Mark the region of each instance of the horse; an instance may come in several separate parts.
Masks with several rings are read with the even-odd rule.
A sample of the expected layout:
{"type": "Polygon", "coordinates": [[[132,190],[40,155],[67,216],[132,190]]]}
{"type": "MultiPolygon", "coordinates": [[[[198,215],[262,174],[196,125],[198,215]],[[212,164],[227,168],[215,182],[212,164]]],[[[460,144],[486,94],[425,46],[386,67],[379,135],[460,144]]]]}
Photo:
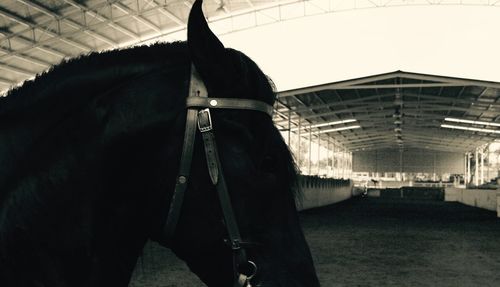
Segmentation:
{"type": "Polygon", "coordinates": [[[300,226],[295,201],[300,194],[295,183],[297,171],[291,154],[269,115],[258,111],[234,109],[211,109],[211,116],[219,157],[236,222],[243,241],[247,242],[246,255],[256,268],[243,282],[235,283],[234,249],[227,245],[227,221],[224,217],[216,186],[212,184],[201,135],[197,130],[194,140],[190,175],[173,238],[165,239],[163,231],[176,186],[186,123],[186,103],[193,66],[205,85],[209,97],[246,99],[273,105],[276,98],[271,82],[253,61],[241,52],[225,47],[210,30],[203,14],[201,0],[196,0],[189,15],[187,41],[157,44],[90,54],[66,61],[9,92],[0,102],[0,287],[45,286],[127,286],[136,263],[147,240],[152,240],[173,251],[208,286],[314,287],[319,286],[310,251],[300,226]]]}

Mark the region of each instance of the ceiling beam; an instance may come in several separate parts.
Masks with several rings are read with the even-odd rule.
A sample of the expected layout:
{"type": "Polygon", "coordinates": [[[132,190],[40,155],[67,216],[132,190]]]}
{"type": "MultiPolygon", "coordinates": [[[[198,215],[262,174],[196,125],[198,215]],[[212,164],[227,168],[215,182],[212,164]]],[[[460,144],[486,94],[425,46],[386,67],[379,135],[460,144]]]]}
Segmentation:
{"type": "MultiPolygon", "coordinates": [[[[20,55],[16,55],[15,57],[23,61],[29,62],[31,64],[40,66],[44,68],[47,68],[52,66],[52,63],[47,62],[39,59],[34,58],[26,54],[18,54],[20,55]]],[[[14,51],[12,50],[10,50],[0,47],[0,52],[5,53],[3,54],[8,54],[14,51]]]]}
{"type": "MultiPolygon", "coordinates": [[[[80,13],[85,14],[100,21],[101,24],[106,25],[119,32],[135,40],[140,40],[140,36],[134,32],[119,24],[114,22],[110,19],[102,15],[93,9],[98,9],[98,7],[88,7],[82,4],[78,3],[73,0],[64,0],[64,2],[78,9],[80,13]]],[[[96,27],[98,25],[92,25],[92,27],[96,27]]]]}
{"type": "MultiPolygon", "coordinates": [[[[50,27],[44,27],[43,32],[44,33],[67,44],[86,52],[92,51],[92,47],[82,43],[63,37],[59,32],[55,32],[48,28],[50,27]]],[[[54,14],[38,5],[29,1],[23,0],[16,0],[21,3],[27,6],[39,11],[45,14],[49,13],[49,16],[53,17],[56,22],[60,20],[54,14]]],[[[27,25],[34,29],[35,23],[28,22],[25,18],[22,24],[27,25]]],[[[33,40],[36,42],[36,39],[33,40]]]]}
{"type": "Polygon", "coordinates": [[[15,73],[25,75],[23,76],[31,77],[36,75],[36,72],[34,72],[17,67],[0,63],[0,69],[8,71],[15,73]]]}
{"type": "MultiPolygon", "coordinates": [[[[56,13],[30,0],[16,0],[19,2],[41,12],[50,17],[54,18],[54,20],[62,22],[71,27],[80,31],[82,31],[90,36],[111,46],[115,47],[118,43],[106,36],[93,31],[88,27],[82,25],[68,18],[69,19],[62,18],[62,15],[56,13]]],[[[57,38],[65,39],[73,41],[73,40],[66,38],[68,37],[64,37],[59,33],[57,33],[57,38]]]]}
{"type": "MultiPolygon", "coordinates": [[[[186,26],[186,22],[181,19],[172,12],[165,7],[156,0],[153,0],[152,3],[153,3],[159,7],[159,12],[166,16],[177,24],[182,26],[186,26]]],[[[248,1],[250,0],[246,0],[248,1]]]]}
{"type": "MultiPolygon", "coordinates": [[[[4,31],[0,33],[5,35],[0,41],[3,41],[15,38],[16,40],[25,44],[29,47],[23,50],[30,50],[36,48],[46,53],[62,58],[69,56],[69,55],[46,46],[42,46],[41,42],[29,39],[27,39],[19,33],[15,33],[4,31]]],[[[33,23],[29,22],[25,19],[19,17],[6,11],[0,7],[0,16],[3,16],[13,21],[28,27],[30,31],[32,30],[34,34],[35,28],[33,23]]],[[[15,50],[15,51],[10,52],[6,55],[1,56],[0,59],[3,60],[10,57],[22,54],[24,51],[15,50]]]]}
{"type": "Polygon", "coordinates": [[[15,84],[15,82],[11,80],[0,77],[0,84],[6,85],[7,86],[11,86],[15,84]]]}
{"type": "Polygon", "coordinates": [[[125,13],[129,15],[134,19],[139,22],[145,25],[150,29],[158,33],[161,33],[161,29],[155,24],[148,19],[147,19],[138,12],[140,11],[135,11],[130,8],[127,6],[119,2],[111,2],[111,5],[125,13]]]}

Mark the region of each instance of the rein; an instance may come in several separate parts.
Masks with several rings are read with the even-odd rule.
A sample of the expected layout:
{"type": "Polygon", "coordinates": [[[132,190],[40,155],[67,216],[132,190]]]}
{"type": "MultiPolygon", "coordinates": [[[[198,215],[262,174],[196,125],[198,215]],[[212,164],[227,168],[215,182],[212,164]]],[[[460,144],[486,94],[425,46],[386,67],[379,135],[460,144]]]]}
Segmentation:
{"type": "Polygon", "coordinates": [[[239,109],[263,112],[272,117],[273,109],[271,105],[257,100],[230,98],[208,98],[208,91],[192,64],[189,90],[189,94],[186,100],[187,116],[181,159],[175,187],[166,222],[163,229],[163,235],[169,242],[173,237],[179,218],[185,192],[188,184],[197,127],[202,135],[207,165],[212,184],[215,185],[222,210],[228,236],[226,241],[232,250],[233,256],[234,287],[251,287],[250,280],[257,273],[257,267],[254,262],[247,259],[245,248],[248,244],[242,240],[231,203],[220,160],[218,153],[212,121],[210,109],[239,109]]]}

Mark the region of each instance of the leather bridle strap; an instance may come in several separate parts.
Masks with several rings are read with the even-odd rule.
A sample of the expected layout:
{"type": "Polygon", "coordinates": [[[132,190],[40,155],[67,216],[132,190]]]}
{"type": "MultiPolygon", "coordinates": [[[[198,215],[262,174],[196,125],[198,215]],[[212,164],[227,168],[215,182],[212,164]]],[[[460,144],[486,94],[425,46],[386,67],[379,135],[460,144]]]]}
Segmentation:
{"type": "Polygon", "coordinates": [[[233,210],[219,157],[209,110],[208,108],[199,112],[198,123],[199,129],[202,134],[207,164],[212,182],[216,187],[220,204],[222,211],[225,224],[229,239],[227,242],[233,251],[233,265],[236,279],[240,274],[238,271],[240,265],[247,263],[246,253],[244,249],[241,245],[242,240],[233,210]]]}
{"type": "Polygon", "coordinates": [[[245,249],[242,245],[246,245],[241,238],[224,177],[215,139],[209,107],[219,109],[235,109],[259,111],[268,115],[272,118],[273,107],[261,101],[245,99],[211,98],[207,98],[208,94],[205,86],[192,65],[189,93],[186,103],[187,111],[186,126],[180,165],[177,181],[164,228],[164,238],[168,243],[172,240],[179,217],[185,192],[188,182],[194,147],[196,124],[202,135],[207,163],[211,180],[216,187],[229,239],[227,242],[233,251],[234,287],[243,287],[250,286],[250,280],[256,272],[256,265],[252,262],[247,260],[245,249]],[[244,274],[240,269],[245,265],[250,266],[251,271],[244,274]],[[198,111],[201,107],[205,109],[198,111]]]}
{"type": "MultiPolygon", "coordinates": [[[[166,222],[164,225],[163,236],[166,241],[169,242],[173,239],[174,234],[178,221],[183,201],[189,178],[194,147],[198,114],[198,110],[194,108],[188,108],[185,127],[185,131],[178,175],[176,178],[176,183],[169,209],[166,222]]],[[[191,75],[188,98],[207,97],[208,93],[205,86],[193,66],[191,67],[191,75]]]]}
{"type": "Polygon", "coordinates": [[[222,109],[229,109],[248,110],[264,112],[265,113],[272,117],[273,113],[273,107],[266,103],[260,101],[245,99],[223,98],[211,98],[195,97],[191,97],[186,99],[186,105],[188,108],[195,107],[200,107],[222,109]]]}

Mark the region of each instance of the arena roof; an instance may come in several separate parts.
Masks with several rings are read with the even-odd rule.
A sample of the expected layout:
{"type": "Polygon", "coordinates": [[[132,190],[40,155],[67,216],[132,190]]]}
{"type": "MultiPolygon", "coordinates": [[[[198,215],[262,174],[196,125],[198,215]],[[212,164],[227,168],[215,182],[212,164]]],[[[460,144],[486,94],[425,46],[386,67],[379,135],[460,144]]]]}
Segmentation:
{"type": "MultiPolygon", "coordinates": [[[[354,76],[347,80],[280,92],[276,122],[283,129],[288,129],[288,109],[291,115],[290,128],[297,127],[300,115],[302,127],[312,126],[311,131],[328,135],[352,150],[373,149],[389,147],[419,147],[455,151],[465,151],[499,138],[499,83],[397,71],[368,77],[354,76]],[[328,126],[319,126],[340,120],[357,120],[328,126]],[[339,127],[348,127],[355,124],[360,127],[355,129],[333,130],[339,127]],[[400,117],[396,116],[399,108],[400,117]]],[[[0,92],[19,84],[65,59],[94,51],[100,51],[156,41],[184,39],[186,23],[192,0],[1,0],[0,5],[0,92]]],[[[352,1],[330,0],[204,0],[204,10],[212,27],[218,35],[231,35],[235,32],[284,21],[339,12],[391,7],[459,5],[500,8],[500,0],[362,0],[352,1]]],[[[491,40],[485,39],[480,48],[491,47],[491,40]]],[[[359,66],[354,66],[354,70],[359,71],[359,66]]],[[[353,76],[344,70],[344,75],[353,76]]],[[[386,71],[402,69],[398,67],[386,71]]]]}
{"type": "Polygon", "coordinates": [[[299,132],[304,137],[326,135],[341,143],[351,151],[390,148],[424,148],[434,150],[461,152],[471,151],[480,146],[500,139],[500,83],[395,71],[395,72],[281,92],[279,94],[275,117],[275,122],[282,131],[290,130],[295,134],[299,132]]]}

